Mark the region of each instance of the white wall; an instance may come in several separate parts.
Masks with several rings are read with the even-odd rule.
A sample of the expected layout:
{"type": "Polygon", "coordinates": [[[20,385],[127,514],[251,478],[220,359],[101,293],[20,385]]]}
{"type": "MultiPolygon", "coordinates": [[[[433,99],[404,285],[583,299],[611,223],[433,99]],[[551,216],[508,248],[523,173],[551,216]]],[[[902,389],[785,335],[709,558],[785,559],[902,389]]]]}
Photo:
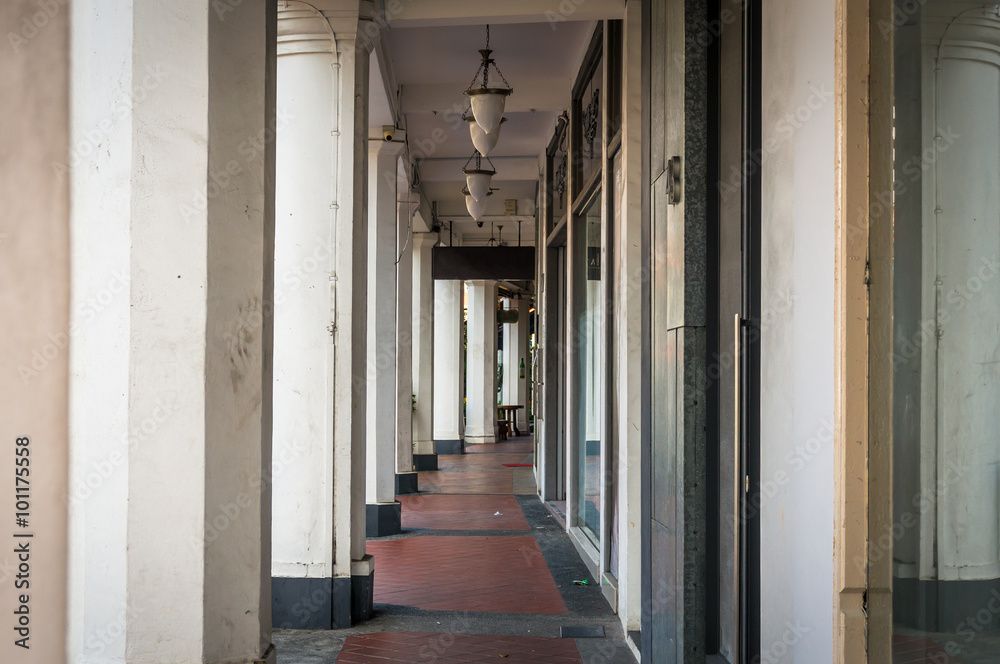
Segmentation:
{"type": "Polygon", "coordinates": [[[761,444],[762,484],[775,492],[761,504],[761,581],[762,661],[815,664],[831,661],[833,646],[833,516],[835,484],[832,436],[834,408],[834,253],[835,241],[834,118],[834,4],[823,0],[775,0],[763,6],[763,171],[761,444]]]}

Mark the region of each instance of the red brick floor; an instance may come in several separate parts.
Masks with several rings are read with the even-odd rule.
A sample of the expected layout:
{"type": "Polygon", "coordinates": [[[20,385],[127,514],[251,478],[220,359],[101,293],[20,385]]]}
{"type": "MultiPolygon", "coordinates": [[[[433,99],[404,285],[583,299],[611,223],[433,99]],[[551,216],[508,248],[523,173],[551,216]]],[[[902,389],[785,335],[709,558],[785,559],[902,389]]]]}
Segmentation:
{"type": "Polygon", "coordinates": [[[465,495],[429,494],[400,496],[398,498],[402,505],[402,525],[404,529],[461,530],[531,530],[515,497],[506,495],[465,495]]]}
{"type": "Polygon", "coordinates": [[[892,654],[892,664],[962,664],[961,660],[951,656],[938,644],[928,639],[916,636],[897,635],[893,635],[892,654]]]}
{"type": "Polygon", "coordinates": [[[338,664],[391,664],[395,662],[433,662],[443,664],[498,662],[501,657],[506,664],[582,664],[582,659],[572,639],[563,639],[493,635],[405,632],[367,634],[348,637],[338,658],[338,664]]]}
{"type": "MultiPolygon", "coordinates": [[[[419,487],[422,492],[460,494],[515,494],[515,472],[531,475],[533,469],[505,467],[503,463],[523,463],[526,455],[522,453],[479,453],[460,455],[439,455],[438,460],[439,469],[435,471],[420,471],[419,476],[419,487]]],[[[534,493],[519,482],[518,493],[534,493]]]]}
{"type": "Polygon", "coordinates": [[[400,539],[368,541],[368,551],[378,562],[375,577],[374,599],[376,603],[411,606],[427,610],[475,611],[513,613],[568,614],[567,608],[534,538],[530,536],[418,536],[400,539]]]}

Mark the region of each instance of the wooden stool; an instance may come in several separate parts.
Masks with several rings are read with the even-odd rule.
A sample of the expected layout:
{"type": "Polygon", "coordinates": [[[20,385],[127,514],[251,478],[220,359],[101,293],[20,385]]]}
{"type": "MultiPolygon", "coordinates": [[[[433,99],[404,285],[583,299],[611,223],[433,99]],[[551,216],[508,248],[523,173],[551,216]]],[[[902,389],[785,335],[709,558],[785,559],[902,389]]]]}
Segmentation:
{"type": "Polygon", "coordinates": [[[506,440],[508,437],[508,421],[505,419],[497,419],[497,426],[498,436],[499,440],[506,440]]]}

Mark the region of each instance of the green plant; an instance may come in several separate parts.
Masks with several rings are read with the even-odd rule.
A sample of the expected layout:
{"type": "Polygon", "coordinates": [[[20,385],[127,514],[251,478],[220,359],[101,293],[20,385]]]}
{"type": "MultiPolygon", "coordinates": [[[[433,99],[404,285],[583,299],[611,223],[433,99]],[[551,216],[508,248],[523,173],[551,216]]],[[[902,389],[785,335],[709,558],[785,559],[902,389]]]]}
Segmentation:
{"type": "Polygon", "coordinates": [[[417,412],[416,399],[416,398],[415,394],[411,394],[411,404],[412,412],[417,412]]]}

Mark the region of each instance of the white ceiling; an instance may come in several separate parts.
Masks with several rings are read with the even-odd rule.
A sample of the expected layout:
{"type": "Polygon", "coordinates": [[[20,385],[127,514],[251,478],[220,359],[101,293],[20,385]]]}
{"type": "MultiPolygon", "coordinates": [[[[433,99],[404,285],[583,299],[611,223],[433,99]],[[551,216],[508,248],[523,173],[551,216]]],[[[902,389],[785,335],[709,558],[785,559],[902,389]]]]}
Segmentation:
{"type": "MultiPolygon", "coordinates": [[[[398,93],[391,103],[385,97],[385,84],[376,85],[373,65],[371,125],[398,108],[411,156],[415,157],[423,195],[429,204],[436,202],[439,221],[455,221],[454,231],[471,244],[484,243],[490,236],[490,217],[504,215],[506,198],[517,201],[523,244],[533,244],[535,192],[540,161],[560,113],[568,108],[571,86],[595,28],[594,11],[607,18],[619,17],[622,0],[590,0],[566,20],[549,21],[552,2],[515,0],[487,3],[476,1],[422,0],[402,4],[406,9],[394,19],[383,37],[390,72],[378,72],[377,76],[393,80],[398,93]],[[490,26],[491,55],[514,91],[508,99],[500,140],[491,156],[497,171],[485,221],[481,229],[467,214],[461,190],[465,183],[461,168],[474,151],[467,124],[460,117],[469,104],[462,92],[469,87],[481,59],[478,50],[485,47],[486,25],[475,13],[501,22],[490,26]],[[587,13],[581,9],[591,3],[587,13]]],[[[515,245],[517,223],[510,219],[504,224],[503,239],[515,245]]],[[[490,71],[491,82],[497,79],[494,69],[490,71]]]]}

